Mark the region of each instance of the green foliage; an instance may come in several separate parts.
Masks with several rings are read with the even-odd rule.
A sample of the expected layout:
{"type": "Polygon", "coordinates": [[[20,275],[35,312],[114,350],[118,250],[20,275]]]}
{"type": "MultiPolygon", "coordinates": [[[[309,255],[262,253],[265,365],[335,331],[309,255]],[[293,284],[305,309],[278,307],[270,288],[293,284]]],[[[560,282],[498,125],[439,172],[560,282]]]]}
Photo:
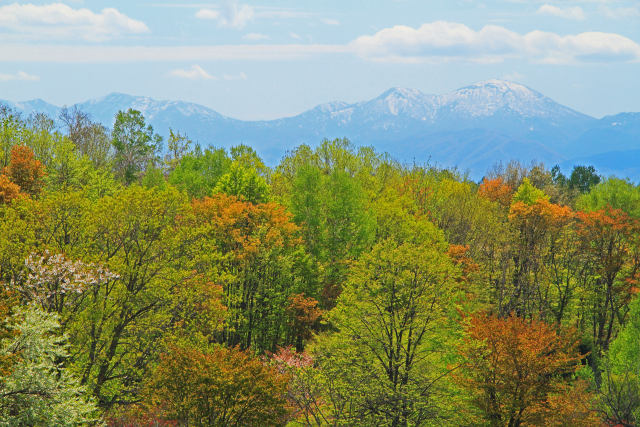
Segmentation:
{"type": "Polygon", "coordinates": [[[512,203],[521,202],[527,205],[533,205],[536,201],[541,200],[547,200],[550,198],[543,191],[533,186],[528,178],[524,177],[522,183],[518,188],[512,199],[512,203]]]}
{"type": "Polygon", "coordinates": [[[640,189],[636,186],[627,180],[610,177],[592,188],[588,193],[579,197],[576,204],[579,209],[587,211],[596,211],[605,208],[609,206],[615,209],[620,209],[636,218],[640,217],[640,189]]]}
{"type": "Polygon", "coordinates": [[[254,203],[263,203],[268,200],[269,192],[268,186],[264,178],[258,174],[256,170],[245,167],[238,160],[231,163],[229,170],[226,174],[222,175],[213,190],[213,193],[224,193],[230,195],[236,196],[241,199],[254,203]]]}
{"type": "Polygon", "coordinates": [[[142,186],[149,188],[155,188],[161,190],[167,189],[167,183],[162,169],[156,167],[151,163],[147,168],[141,182],[142,186]]]}
{"type": "Polygon", "coordinates": [[[22,145],[25,143],[26,135],[25,125],[18,113],[5,106],[0,106],[0,170],[8,165],[11,158],[11,150],[14,145],[22,145]]]}
{"type": "Polygon", "coordinates": [[[244,167],[248,169],[254,170],[261,176],[265,177],[269,175],[269,169],[263,162],[254,149],[246,145],[243,144],[231,147],[230,151],[231,159],[235,162],[237,162],[244,167]]]}
{"type": "Polygon", "coordinates": [[[212,194],[214,188],[222,176],[226,174],[230,169],[232,161],[228,157],[226,153],[223,149],[216,149],[208,148],[203,153],[197,152],[188,154],[181,158],[174,170],[169,175],[169,183],[184,191],[186,191],[190,198],[201,199],[212,194]]]}
{"type": "MultiPolygon", "coordinates": [[[[53,120],[41,114],[23,118],[6,108],[0,110],[0,236],[0,281],[7,291],[0,293],[2,346],[18,341],[12,325],[38,306],[39,342],[52,346],[51,357],[23,359],[8,351],[0,355],[0,375],[27,381],[26,372],[57,390],[50,395],[17,396],[0,403],[38,408],[9,416],[45,417],[63,410],[59,403],[41,403],[63,394],[70,406],[96,403],[106,420],[116,425],[211,424],[399,425],[470,424],[469,414],[478,413],[469,397],[486,386],[466,387],[473,373],[459,368],[464,328],[459,319],[483,309],[492,316],[478,319],[477,330],[488,332],[510,315],[517,325],[535,318],[553,325],[553,332],[571,324],[583,338],[581,352],[589,362],[575,374],[599,387],[599,408],[609,424],[638,423],[638,302],[633,300],[640,278],[639,233],[640,197],[636,185],[613,177],[599,183],[594,168],[577,167],[569,178],[540,164],[499,166],[479,185],[457,171],[426,166],[404,166],[369,147],[355,147],[347,139],[326,140],[316,147],[300,146],[284,157],[274,171],[267,167],[253,148],[241,144],[226,150],[195,147],[185,135],[171,129],[164,163],[157,157],[160,140],[138,111],[119,112],[112,133],[76,109],[61,113],[64,134],[55,131],[53,120]],[[449,370],[460,372],[461,382],[449,370]]],[[[536,424],[598,425],[591,408],[592,393],[568,375],[530,409],[536,424]]],[[[534,352],[515,354],[539,372],[556,333],[536,335],[534,352]]],[[[519,382],[517,368],[509,368],[508,356],[501,376],[519,382]]],[[[33,417],[23,424],[45,424],[33,417]]],[[[543,383],[556,374],[538,377],[543,383]]]]}
{"type": "Polygon", "coordinates": [[[191,145],[193,142],[185,135],[183,135],[179,132],[175,132],[170,127],[169,132],[169,137],[167,142],[168,148],[168,153],[165,159],[165,162],[169,170],[173,170],[180,162],[185,155],[189,154],[191,145]]]}
{"type": "Polygon", "coordinates": [[[54,334],[59,327],[56,314],[48,314],[33,308],[29,308],[18,313],[20,320],[16,327],[18,334],[13,340],[4,339],[0,346],[1,354],[19,354],[19,361],[13,366],[10,374],[1,378],[0,425],[13,426],[17,425],[42,426],[54,425],[71,426],[96,423],[97,408],[93,402],[86,397],[86,390],[80,384],[78,379],[59,362],[69,356],[65,337],[59,337],[54,334]]]}
{"type": "Polygon", "coordinates": [[[637,424],[640,420],[640,299],[636,298],[630,305],[629,322],[621,331],[618,337],[612,342],[609,350],[606,377],[604,381],[602,402],[610,422],[614,423],[637,424]]]}
{"type": "Polygon", "coordinates": [[[128,185],[140,178],[140,175],[149,162],[154,161],[159,150],[162,140],[158,134],[154,134],[153,129],[151,125],[146,125],[143,115],[137,110],[130,109],[126,112],[120,111],[116,114],[114,127],[112,134],[112,143],[115,149],[115,165],[116,176],[124,183],[128,185]]]}
{"type": "Polygon", "coordinates": [[[589,190],[598,184],[601,180],[600,176],[596,173],[594,166],[575,166],[568,180],[568,188],[577,190],[577,191],[582,194],[589,192],[589,190]]]}
{"type": "Polygon", "coordinates": [[[398,243],[393,239],[384,240],[363,256],[354,266],[336,307],[327,316],[337,331],[321,337],[313,350],[319,362],[335,382],[339,382],[343,401],[340,406],[349,408],[349,414],[333,413],[333,417],[344,416],[349,418],[340,422],[357,422],[374,425],[418,425],[432,422],[441,416],[436,396],[441,389],[438,380],[446,371],[443,354],[448,346],[443,341],[447,335],[447,318],[455,293],[454,280],[456,270],[443,250],[445,245],[436,229],[431,226],[431,232],[426,240],[416,243],[398,243]]]}

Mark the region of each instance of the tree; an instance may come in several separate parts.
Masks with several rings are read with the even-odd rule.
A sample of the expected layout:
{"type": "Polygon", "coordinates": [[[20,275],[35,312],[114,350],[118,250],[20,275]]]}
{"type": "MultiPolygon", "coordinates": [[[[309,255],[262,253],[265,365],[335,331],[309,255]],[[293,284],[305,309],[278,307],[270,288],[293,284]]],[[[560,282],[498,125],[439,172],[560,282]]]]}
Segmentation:
{"type": "Polygon", "coordinates": [[[0,168],[7,167],[10,161],[12,148],[17,145],[25,145],[25,125],[23,120],[21,119],[20,114],[5,105],[0,105],[0,168]]]}
{"type": "Polygon", "coordinates": [[[237,162],[245,168],[254,170],[261,176],[266,178],[269,174],[269,169],[258,155],[254,149],[244,144],[241,144],[236,146],[231,147],[230,151],[231,159],[235,162],[237,162]]]}
{"type": "MultiPolygon", "coordinates": [[[[553,303],[548,298],[551,294],[548,289],[549,278],[557,285],[567,284],[563,279],[571,279],[565,276],[552,278],[548,276],[547,266],[557,267],[559,259],[565,254],[559,252],[566,237],[565,231],[573,225],[573,213],[568,207],[552,204],[546,198],[536,196],[527,189],[522,198],[529,201],[537,197],[534,202],[514,201],[509,210],[509,221],[515,230],[514,240],[509,247],[512,269],[510,280],[511,289],[504,288],[500,294],[507,298],[498,300],[499,314],[505,315],[512,311],[523,317],[535,315],[545,317],[552,308],[553,303]]],[[[558,271],[550,269],[552,274],[558,275],[558,271]]],[[[560,305],[568,303],[565,300],[561,300],[560,305]]]]}
{"type": "Polygon", "coordinates": [[[590,191],[578,198],[576,204],[579,209],[583,211],[590,212],[597,211],[609,207],[615,209],[619,209],[636,218],[640,218],[640,189],[628,180],[611,177],[592,187],[590,191]]]}
{"type": "Polygon", "coordinates": [[[522,184],[518,188],[512,199],[512,203],[521,202],[528,205],[533,205],[537,201],[541,199],[547,200],[550,198],[543,191],[533,186],[528,178],[523,178],[522,184]]]}
{"type": "MultiPolygon", "coordinates": [[[[331,386],[329,390],[339,389],[342,402],[333,408],[350,408],[347,415],[338,409],[332,416],[355,417],[341,421],[378,425],[420,425],[439,418],[441,414],[434,396],[440,385],[438,380],[448,371],[441,358],[443,349],[441,341],[446,334],[448,313],[455,291],[456,270],[446,253],[446,246],[433,226],[424,225],[431,237],[427,240],[399,243],[391,239],[384,240],[360,258],[353,268],[336,307],[328,314],[328,319],[337,332],[322,336],[312,350],[316,362],[330,382],[340,381],[339,387],[331,386]]],[[[335,396],[327,395],[327,400],[335,400],[335,396]]]]}
{"type": "Polygon", "coordinates": [[[220,177],[213,191],[215,193],[224,193],[255,204],[267,202],[269,189],[265,179],[257,173],[256,169],[247,168],[237,161],[235,161],[230,165],[229,172],[220,177]]]}
{"type": "Polygon", "coordinates": [[[119,111],[116,116],[112,136],[112,143],[116,151],[115,160],[115,166],[116,174],[127,186],[138,179],[149,162],[155,160],[156,155],[160,148],[162,139],[158,134],[154,134],[153,129],[151,125],[146,125],[143,115],[138,110],[129,109],[127,112],[119,111]]]}
{"type": "Polygon", "coordinates": [[[169,132],[169,137],[167,142],[168,146],[168,153],[165,158],[165,162],[171,172],[180,162],[182,158],[190,152],[190,148],[193,142],[187,136],[182,134],[179,132],[174,132],[170,127],[169,132]]]}
{"type": "Polygon", "coordinates": [[[596,170],[593,166],[575,166],[568,180],[568,185],[570,189],[575,189],[582,194],[589,192],[590,189],[598,184],[601,179],[599,175],[597,175],[596,170]]]}
{"type": "Polygon", "coordinates": [[[208,148],[202,153],[197,150],[193,153],[183,156],[169,176],[169,183],[186,192],[190,198],[201,199],[212,194],[214,188],[222,176],[228,173],[232,162],[223,149],[218,149],[208,148]]]}
{"type": "Polygon", "coordinates": [[[492,201],[497,202],[504,206],[509,206],[511,202],[512,192],[512,188],[508,185],[504,183],[502,178],[500,177],[493,179],[484,179],[478,189],[478,195],[492,201]]]}
{"type": "Polygon", "coordinates": [[[6,175],[0,173],[0,204],[4,204],[8,203],[17,198],[20,194],[20,187],[16,184],[11,181],[6,175]]]}
{"type": "Polygon", "coordinates": [[[175,190],[149,190],[133,185],[111,196],[104,197],[95,202],[83,206],[78,226],[80,233],[78,241],[67,247],[69,253],[108,270],[115,275],[93,284],[82,295],[82,304],[72,314],[74,319],[68,322],[66,329],[73,347],[73,365],[81,374],[81,382],[88,386],[102,408],[108,409],[119,404],[127,404],[137,400],[137,391],[140,383],[147,374],[160,340],[172,325],[173,291],[185,280],[194,274],[187,267],[186,248],[194,242],[181,223],[189,213],[189,207],[184,197],[175,190]]]}
{"type": "Polygon", "coordinates": [[[54,144],[53,140],[60,135],[55,131],[56,125],[54,120],[44,113],[32,113],[28,118],[26,122],[26,127],[24,131],[26,140],[29,146],[34,152],[35,157],[48,166],[54,154],[52,151],[54,144]]]}
{"type": "Polygon", "coordinates": [[[147,386],[149,398],[147,404],[154,408],[160,408],[164,418],[183,425],[206,426],[236,426],[249,425],[276,426],[285,424],[287,415],[286,400],[287,377],[253,356],[234,348],[215,347],[204,351],[188,347],[170,346],[166,352],[161,355],[160,362],[154,371],[147,386]]]}
{"type": "Polygon", "coordinates": [[[20,191],[31,196],[36,196],[41,190],[44,183],[43,179],[45,174],[44,165],[38,160],[34,158],[34,153],[29,147],[15,145],[11,151],[11,160],[8,166],[4,169],[3,173],[14,183],[20,187],[20,191]]]}
{"type": "Polygon", "coordinates": [[[290,318],[290,329],[292,336],[292,341],[294,341],[297,351],[301,352],[303,349],[303,341],[311,338],[313,333],[313,329],[317,327],[321,317],[324,312],[318,308],[318,301],[313,298],[306,298],[304,294],[294,294],[289,297],[289,303],[287,307],[287,311],[290,318]]]}
{"type": "Polygon", "coordinates": [[[639,224],[637,219],[632,218],[622,210],[610,208],[611,207],[592,212],[578,212],[577,230],[582,257],[581,257],[584,285],[587,295],[585,302],[585,312],[580,320],[584,327],[592,332],[592,338],[598,352],[607,350],[610,342],[616,331],[615,324],[623,324],[626,317],[626,307],[632,297],[637,274],[640,269],[640,259],[634,254],[639,224]]]}
{"type": "Polygon", "coordinates": [[[630,304],[629,321],[620,332],[616,339],[612,341],[607,357],[606,370],[606,377],[603,382],[602,401],[610,425],[621,425],[626,426],[637,425],[640,420],[640,300],[637,296],[630,304]]]}
{"type": "Polygon", "coordinates": [[[108,129],[99,123],[92,121],[89,114],[80,110],[75,106],[71,109],[64,107],[61,111],[59,117],[67,131],[67,136],[81,155],[86,156],[91,160],[95,167],[105,166],[111,159],[112,153],[112,145],[108,129]]]}
{"type": "Polygon", "coordinates": [[[503,318],[481,313],[471,316],[467,329],[467,337],[460,349],[463,360],[461,371],[456,374],[457,381],[469,391],[472,406],[477,410],[475,422],[488,424],[492,426],[551,425],[577,425],[597,425],[598,421],[588,403],[594,399],[580,384],[571,389],[572,375],[582,359],[577,350],[578,341],[569,333],[559,332],[542,321],[524,319],[513,315],[503,318]],[[552,410],[562,406],[557,404],[559,399],[569,406],[558,412],[552,410]],[[561,398],[568,392],[574,393],[571,402],[561,398]],[[580,407],[585,402],[586,408],[580,407]]]}
{"type": "Polygon", "coordinates": [[[288,299],[290,295],[303,292],[310,297],[318,293],[311,287],[306,270],[306,259],[299,236],[299,228],[291,220],[291,216],[282,206],[272,203],[255,205],[224,194],[219,194],[201,201],[193,201],[194,221],[191,227],[202,234],[198,238],[205,247],[194,256],[195,269],[214,273],[210,280],[222,284],[225,295],[224,304],[229,310],[228,323],[225,328],[223,341],[230,346],[238,345],[243,349],[251,347],[259,351],[274,351],[288,336],[287,326],[289,319],[287,312],[288,299]]]}
{"type": "Polygon", "coordinates": [[[14,354],[19,356],[18,361],[13,365],[9,374],[0,376],[0,416],[6,425],[63,425],[68,426],[88,424],[96,422],[97,409],[84,387],[80,386],[78,379],[73,376],[69,369],[63,367],[59,362],[68,357],[68,347],[64,338],[54,335],[59,326],[56,314],[48,314],[33,308],[18,312],[20,320],[16,327],[18,334],[13,340],[4,339],[0,346],[2,356],[14,354]]]}

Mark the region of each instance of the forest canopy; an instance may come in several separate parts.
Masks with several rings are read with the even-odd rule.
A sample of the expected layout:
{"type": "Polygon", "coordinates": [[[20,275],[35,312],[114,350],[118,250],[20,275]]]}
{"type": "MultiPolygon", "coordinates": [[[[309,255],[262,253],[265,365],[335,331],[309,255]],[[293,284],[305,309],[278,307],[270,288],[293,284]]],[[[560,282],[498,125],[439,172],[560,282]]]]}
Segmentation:
{"type": "Polygon", "coordinates": [[[0,357],[0,424],[15,425],[371,425],[496,425],[638,425],[640,418],[640,187],[625,179],[600,176],[591,165],[576,166],[569,175],[541,164],[498,164],[478,183],[460,171],[423,164],[404,165],[370,147],[356,147],[345,139],[325,140],[315,147],[300,145],[270,168],[252,147],[241,145],[229,149],[202,147],[175,129],[164,142],[138,110],[119,111],[110,130],[80,111],[65,109],[56,119],[39,114],[25,118],[6,107],[0,110],[0,357]]]}

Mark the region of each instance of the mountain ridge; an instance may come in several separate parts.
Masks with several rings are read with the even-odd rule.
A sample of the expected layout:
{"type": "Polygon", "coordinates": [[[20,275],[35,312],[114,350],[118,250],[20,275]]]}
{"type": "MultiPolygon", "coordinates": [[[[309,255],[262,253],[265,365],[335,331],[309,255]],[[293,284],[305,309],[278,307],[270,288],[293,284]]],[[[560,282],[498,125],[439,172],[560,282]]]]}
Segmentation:
{"type": "MultiPolygon", "coordinates": [[[[597,119],[566,106],[522,84],[502,80],[492,79],[466,86],[445,94],[426,94],[416,89],[393,87],[372,99],[351,103],[335,101],[318,105],[297,115],[270,120],[248,121],[225,116],[210,108],[192,102],[163,100],[115,92],[76,104],[78,108],[90,114],[93,119],[111,127],[117,111],[132,108],[140,110],[156,131],[165,137],[169,128],[181,131],[200,144],[227,147],[240,143],[252,145],[271,164],[276,164],[283,154],[301,144],[317,145],[324,138],[347,137],[358,145],[371,145],[390,154],[401,161],[433,159],[444,167],[455,166],[470,173],[474,177],[481,177],[492,162],[515,160],[567,165],[574,159],[583,159],[612,151],[623,152],[640,148],[640,113],[621,113],[597,119]]],[[[26,115],[39,110],[55,117],[61,108],[38,99],[17,103],[1,101],[26,115]]],[[[607,161],[607,171],[611,166],[611,156],[599,156],[607,161]]]]}

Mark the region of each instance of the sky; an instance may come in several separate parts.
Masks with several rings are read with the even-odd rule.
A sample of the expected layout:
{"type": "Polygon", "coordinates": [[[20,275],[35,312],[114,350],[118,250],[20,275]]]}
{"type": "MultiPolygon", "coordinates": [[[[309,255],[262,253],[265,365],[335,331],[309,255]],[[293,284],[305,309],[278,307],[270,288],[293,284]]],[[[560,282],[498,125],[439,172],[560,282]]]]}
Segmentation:
{"type": "Polygon", "coordinates": [[[19,101],[37,98],[59,105],[69,105],[115,92],[200,103],[230,117],[247,120],[270,119],[294,115],[328,101],[354,102],[373,98],[391,87],[407,87],[438,95],[480,81],[496,78],[520,82],[567,106],[596,117],[627,111],[640,111],[640,0],[235,0],[203,1],[153,0],[101,1],[85,0],[12,2],[0,0],[0,99],[19,101]]]}

